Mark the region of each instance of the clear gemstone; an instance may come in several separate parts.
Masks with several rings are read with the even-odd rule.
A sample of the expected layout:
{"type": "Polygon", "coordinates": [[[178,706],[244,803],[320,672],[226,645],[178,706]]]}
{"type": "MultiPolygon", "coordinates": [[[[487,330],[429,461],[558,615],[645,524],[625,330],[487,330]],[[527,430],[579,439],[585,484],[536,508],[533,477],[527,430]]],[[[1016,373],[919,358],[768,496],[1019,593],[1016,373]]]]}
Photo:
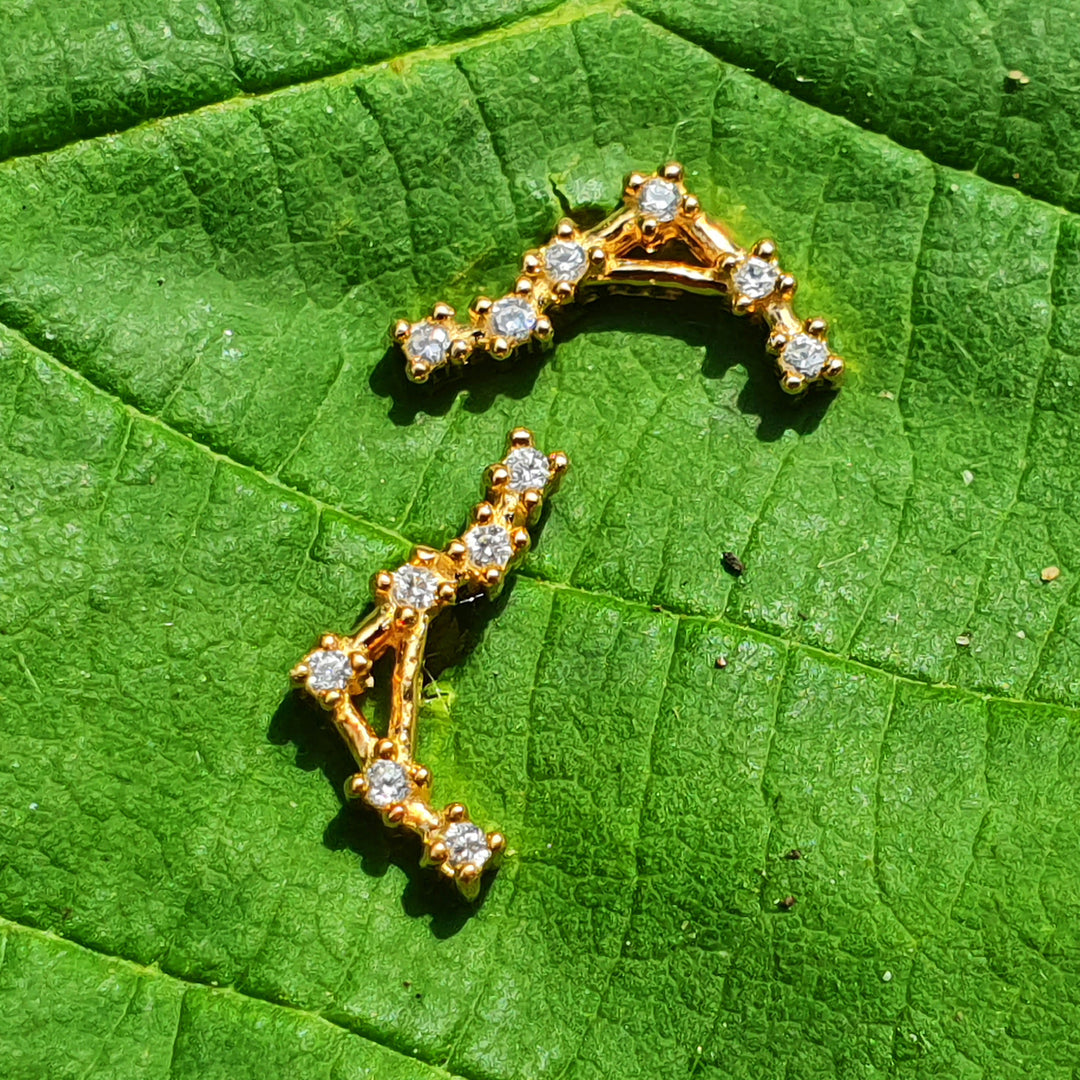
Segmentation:
{"type": "Polygon", "coordinates": [[[309,687],[315,691],[323,691],[346,688],[352,675],[353,671],[349,657],[344,651],[330,650],[317,650],[310,655],[307,662],[311,672],[308,681],[309,687]]]}
{"type": "Polygon", "coordinates": [[[422,610],[431,607],[434,603],[439,583],[438,577],[427,569],[410,564],[406,564],[395,570],[391,596],[396,604],[403,607],[411,607],[422,610]]]}
{"type": "Polygon", "coordinates": [[[762,299],[771,294],[774,289],[780,273],[774,265],[763,259],[753,256],[739,266],[734,275],[734,282],[738,292],[754,300],[762,299]]]}
{"type": "Polygon", "coordinates": [[[641,213],[662,222],[670,222],[677,216],[681,195],[677,186],[666,180],[654,178],[646,182],[640,190],[638,197],[638,206],[641,213]]]}
{"type": "Polygon", "coordinates": [[[409,337],[405,345],[405,352],[411,359],[424,361],[434,366],[445,362],[450,343],[450,335],[443,327],[428,321],[422,321],[412,326],[409,337]]]}
{"type": "Polygon", "coordinates": [[[466,534],[465,539],[470,558],[474,565],[481,568],[492,566],[505,567],[512,556],[513,550],[507,530],[498,524],[474,527],[466,534]]]}
{"type": "Polygon", "coordinates": [[[366,800],[372,806],[383,809],[407,799],[412,794],[412,786],[405,768],[398,762],[381,759],[370,764],[365,774],[367,783],[366,800]]]}
{"type": "Polygon", "coordinates": [[[534,447],[521,447],[513,450],[507,457],[505,463],[510,473],[509,487],[515,492],[524,492],[531,489],[543,489],[551,477],[551,467],[548,458],[534,447]]]}
{"type": "Polygon", "coordinates": [[[828,348],[825,342],[808,334],[796,334],[782,351],[782,358],[785,363],[796,371],[808,377],[815,377],[820,373],[828,358],[828,348]]]}
{"type": "Polygon", "coordinates": [[[495,333],[513,343],[520,343],[528,339],[537,324],[537,313],[530,303],[518,297],[506,297],[494,303],[491,310],[491,324],[495,333]]]}
{"type": "Polygon", "coordinates": [[[492,854],[485,833],[479,827],[470,822],[455,822],[448,827],[444,834],[444,840],[449,851],[449,861],[451,865],[458,866],[471,863],[479,868],[485,864],[492,854]]]}
{"type": "Polygon", "coordinates": [[[579,244],[567,242],[554,242],[544,249],[544,262],[548,275],[555,281],[575,283],[583,276],[587,265],[587,257],[585,249],[579,244]]]}

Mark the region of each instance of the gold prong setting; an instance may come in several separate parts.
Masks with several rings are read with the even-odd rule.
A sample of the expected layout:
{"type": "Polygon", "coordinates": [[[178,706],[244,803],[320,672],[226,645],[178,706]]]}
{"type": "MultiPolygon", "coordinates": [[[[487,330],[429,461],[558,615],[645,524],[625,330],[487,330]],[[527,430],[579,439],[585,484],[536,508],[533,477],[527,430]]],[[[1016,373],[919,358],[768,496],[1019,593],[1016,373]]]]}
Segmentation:
{"type": "Polygon", "coordinates": [[[528,525],[535,521],[544,498],[556,489],[568,465],[565,453],[542,454],[528,429],[511,431],[504,459],[488,467],[486,498],[473,509],[470,528],[440,551],[420,546],[396,571],[381,571],[372,578],[377,608],[351,636],[325,634],[291,671],[292,679],[328,709],[360,770],[345,782],[346,798],[362,801],[380,813],[387,826],[404,828],[422,837],[425,861],[453,880],[463,895],[472,900],[479,894],[482,873],[498,864],[506,842],[501,833],[486,833],[470,819],[465,806],[455,802],[438,812],[430,802],[431,772],[412,758],[428,628],[441,607],[454,603],[460,594],[498,591],[508,571],[529,547],[528,525]],[[394,652],[391,711],[386,736],[379,738],[361,713],[359,700],[372,685],[371,667],[386,651],[394,652]]]}
{"type": "Polygon", "coordinates": [[[569,303],[593,285],[669,293],[671,289],[725,296],[734,312],[763,320],[770,330],[769,349],[776,357],[782,387],[790,392],[801,392],[814,384],[838,385],[845,363],[809,325],[822,320],[800,321],[791,307],[798,281],[779,266],[773,240],[761,240],[748,249],[740,248],[723,225],[707,216],[696,196],[686,190],[682,165],[670,161],[653,174],[631,173],[625,185],[623,206],[595,228],[583,230],[567,219],[560,221],[549,243],[524,255],[521,275],[512,292],[497,300],[479,296],[470,307],[468,324],[457,323],[450,305],[437,304],[428,319],[412,324],[402,319],[391,334],[406,354],[408,377],[422,383],[436,371],[468,363],[474,351],[485,351],[502,361],[523,346],[550,341],[554,330],[548,310],[569,303]],[[693,257],[691,261],[672,261],[663,257],[671,241],[680,241],[693,257]]]}

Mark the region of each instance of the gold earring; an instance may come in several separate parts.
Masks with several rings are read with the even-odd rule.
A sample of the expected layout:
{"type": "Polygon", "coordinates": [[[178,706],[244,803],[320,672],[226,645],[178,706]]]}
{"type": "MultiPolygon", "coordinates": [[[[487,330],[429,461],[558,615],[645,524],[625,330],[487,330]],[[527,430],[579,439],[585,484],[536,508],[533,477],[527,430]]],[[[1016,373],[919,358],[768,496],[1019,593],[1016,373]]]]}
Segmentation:
{"type": "Polygon", "coordinates": [[[443,368],[466,365],[473,354],[484,350],[501,361],[525,343],[549,340],[554,332],[547,311],[575,299],[583,288],[591,285],[673,289],[724,296],[736,314],[757,316],[770,329],[766,347],[775,356],[783,390],[797,395],[816,383],[835,387],[844,371],[844,360],[829,349],[826,322],[821,318],[798,319],[791,304],[798,282],[780,268],[774,242],[762,239],[746,251],[736,244],[724,227],[704,213],[697,198],[684,188],[682,166],[671,162],[653,175],[632,174],[627,181],[622,208],[592,230],[580,230],[570,220],[561,221],[550,243],[526,254],[513,292],[497,300],[481,297],[472,302],[467,323],[457,322],[452,306],[436,303],[430,316],[417,322],[398,321],[391,334],[406,354],[408,378],[421,383],[443,368]],[[665,248],[679,240],[695,261],[662,258],[665,248]]]}
{"type": "Polygon", "coordinates": [[[471,526],[441,551],[418,546],[408,561],[392,572],[379,572],[372,581],[378,607],[352,635],[326,634],[291,672],[292,679],[326,708],[360,769],[346,781],[345,794],[378,810],[387,824],[406,828],[420,836],[424,844],[423,863],[437,866],[470,900],[478,894],[482,871],[497,864],[506,844],[501,833],[482,831],[459,802],[437,811],[430,803],[431,771],[413,761],[426,639],[430,623],[444,607],[455,603],[460,594],[497,593],[513,563],[530,548],[529,526],[537,521],[544,496],[554,491],[569,465],[565,453],[545,455],[535,448],[531,432],[519,428],[510,435],[507,455],[487,470],[487,498],[473,509],[471,526]],[[362,714],[357,701],[373,684],[372,665],[389,649],[395,657],[387,737],[379,738],[362,714]]]}

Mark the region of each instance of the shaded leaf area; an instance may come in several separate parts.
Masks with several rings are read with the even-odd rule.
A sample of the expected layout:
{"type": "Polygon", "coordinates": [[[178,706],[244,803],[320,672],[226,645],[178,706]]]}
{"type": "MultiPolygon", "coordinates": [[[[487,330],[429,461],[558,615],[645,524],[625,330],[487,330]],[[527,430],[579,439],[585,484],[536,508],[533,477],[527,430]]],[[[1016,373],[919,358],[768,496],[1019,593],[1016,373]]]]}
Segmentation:
{"type": "Polygon", "coordinates": [[[1075,10],[1066,2],[1032,4],[1024,0],[946,0],[939,2],[825,4],[810,0],[768,7],[751,0],[629,0],[633,9],[798,97],[923,152],[941,164],[975,171],[983,176],[1071,210],[1080,209],[1080,125],[1077,108],[1077,77],[1080,67],[1075,10]]]}
{"type": "Polygon", "coordinates": [[[1040,568],[1067,564],[1077,540],[1073,461],[1077,237],[1074,219],[875,139],[722,65],[692,46],[634,17],[599,18],[496,42],[452,60],[366,78],[355,87],[324,83],[11,163],[0,174],[0,206],[14,224],[0,244],[0,317],[89,380],[200,442],[360,518],[414,540],[441,543],[444,509],[472,498],[473,480],[459,462],[488,460],[507,428],[526,421],[571,454],[578,470],[531,571],[553,581],[731,620],[918,679],[1073,705],[1078,695],[1077,611],[1067,576],[1046,588],[1040,568]],[[694,186],[749,240],[767,232],[779,238],[786,265],[802,278],[801,310],[829,314],[854,374],[838,398],[792,404],[774,389],[759,334],[705,305],[605,303],[564,319],[555,353],[489,369],[429,394],[406,385],[384,334],[394,315],[508,286],[521,251],[547,234],[561,207],[612,206],[625,169],[673,155],[686,161],[694,186]],[[737,551],[752,571],[735,585],[718,567],[717,548],[737,551]],[[537,63],[549,65],[544,92],[556,107],[538,114],[529,90],[537,63]],[[711,88],[688,102],[682,86],[711,88]],[[635,54],[632,71],[608,58],[635,54]]]}
{"type": "Polygon", "coordinates": [[[316,78],[482,32],[558,6],[558,0],[428,0],[405,4],[384,0],[259,0],[220,0],[195,4],[181,0],[82,0],[17,0],[0,10],[0,40],[5,44],[0,79],[0,159],[47,150],[70,142],[249,93],[316,78]]]}
{"type": "MultiPolygon", "coordinates": [[[[505,35],[454,56],[230,104],[0,167],[0,407],[0,681],[4,720],[0,761],[0,916],[36,930],[9,929],[0,987],[41,1014],[86,1013],[81,1073],[154,1077],[263,1059],[329,1075],[445,1070],[465,1078],[868,1076],[1070,1076],[1077,1057],[1077,616],[1074,602],[1077,234],[1074,218],[899,148],[773,89],[634,15],[505,35]],[[319,713],[286,693],[283,674],[322,628],[347,628],[367,603],[370,572],[459,529],[483,467],[519,422],[574,461],[525,569],[497,605],[473,604],[441,619],[421,736],[440,798],[464,798],[478,819],[504,829],[515,851],[478,910],[463,908],[417,866],[417,849],[338,797],[350,762],[319,713]],[[624,170],[678,155],[700,195],[748,240],[769,232],[801,282],[801,309],[828,315],[854,374],[840,395],[795,405],[777,393],[758,331],[707,304],[603,300],[562,322],[556,349],[424,394],[406,386],[383,335],[394,314],[507,286],[522,248],[544,236],[566,204],[593,213],[614,204],[624,170]],[[148,1057],[124,1055],[123,1040],[142,1023],[148,1057]],[[716,556],[737,550],[748,573],[728,578],[716,556]],[[102,955],[83,953],[38,933],[51,930],[102,955]],[[109,957],[163,969],[144,976],[109,957]]],[[[13,1073],[31,1036],[0,1043],[13,1073]]]]}
{"type": "Polygon", "coordinates": [[[251,1074],[254,1061],[266,1075],[342,1080],[376,1077],[391,1080],[427,1080],[448,1075],[355,1036],[312,1014],[285,1009],[198,984],[184,984],[159,972],[91,952],[60,939],[10,923],[0,923],[0,1059],[4,1062],[6,1080],[37,1080],[45,1074],[57,1080],[74,1080],[103,1075],[141,1078],[172,1077],[181,1080],[230,1080],[251,1074]],[[41,993],[43,984],[55,992],[41,993]]]}

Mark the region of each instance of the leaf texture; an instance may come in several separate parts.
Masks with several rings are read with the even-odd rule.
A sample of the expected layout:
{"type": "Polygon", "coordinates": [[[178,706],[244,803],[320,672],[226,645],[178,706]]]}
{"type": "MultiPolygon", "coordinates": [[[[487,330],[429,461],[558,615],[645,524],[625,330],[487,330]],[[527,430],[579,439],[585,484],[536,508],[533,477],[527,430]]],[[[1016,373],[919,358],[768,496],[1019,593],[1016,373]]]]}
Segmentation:
{"type": "MultiPolygon", "coordinates": [[[[7,161],[0,166],[0,710],[1,1061],[7,1076],[152,1077],[275,1075],[492,1078],[769,1077],[1072,1077],[1078,1014],[1080,615],[1072,582],[1080,478],[1074,452],[1080,235],[1066,186],[999,185],[1003,127],[948,95],[954,85],[992,111],[980,49],[1025,36],[1018,17],[982,13],[931,35],[918,8],[876,12],[894,36],[836,39],[859,60],[850,83],[789,83],[835,13],[807,3],[783,40],[732,3],[640,10],[432,3],[401,27],[380,6],[160,5],[126,19],[124,55],[108,52],[104,9],[60,33],[61,5],[26,5],[7,80],[7,161]],[[477,911],[460,908],[415,867],[416,850],[338,801],[347,756],[317,715],[289,696],[282,675],[321,629],[348,626],[367,603],[370,572],[457,530],[482,467],[519,423],[574,463],[524,570],[499,604],[459,611],[435,640],[421,748],[438,788],[508,834],[515,851],[477,911]],[[800,310],[827,315],[853,375],[839,396],[793,405],[775,389],[759,332],[700,301],[599,302],[559,323],[556,349],[424,394],[407,387],[384,333],[394,316],[507,288],[522,250],[544,238],[566,206],[598,214],[616,203],[625,171],[679,158],[694,190],[747,241],[769,234],[800,281],[800,310]],[[906,56],[892,45],[920,31],[908,92],[849,104],[906,56]],[[186,29],[152,52],[137,44],[156,18],[186,29]],[[935,94],[951,103],[938,126],[918,114],[935,94]],[[724,575],[720,551],[738,551],[748,573],[724,575]]],[[[1049,89],[1045,131],[1069,122],[1049,89]]]]}

